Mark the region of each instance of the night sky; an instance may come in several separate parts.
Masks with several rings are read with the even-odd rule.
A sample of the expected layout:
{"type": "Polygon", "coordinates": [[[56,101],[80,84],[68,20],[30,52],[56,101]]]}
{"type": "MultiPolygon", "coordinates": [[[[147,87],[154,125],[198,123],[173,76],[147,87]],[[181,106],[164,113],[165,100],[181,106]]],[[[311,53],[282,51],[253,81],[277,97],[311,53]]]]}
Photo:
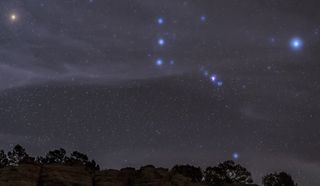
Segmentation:
{"type": "Polygon", "coordinates": [[[8,150],[18,143],[23,145],[31,155],[42,155],[49,150],[62,147],[68,151],[79,150],[93,158],[104,168],[138,167],[147,164],[166,167],[187,163],[204,167],[211,166],[228,159],[233,159],[251,171],[257,183],[261,183],[261,176],[274,171],[287,171],[300,184],[306,186],[320,186],[320,0],[314,0],[264,0],[220,0],[64,0],[0,0],[0,148],[8,150]]]}

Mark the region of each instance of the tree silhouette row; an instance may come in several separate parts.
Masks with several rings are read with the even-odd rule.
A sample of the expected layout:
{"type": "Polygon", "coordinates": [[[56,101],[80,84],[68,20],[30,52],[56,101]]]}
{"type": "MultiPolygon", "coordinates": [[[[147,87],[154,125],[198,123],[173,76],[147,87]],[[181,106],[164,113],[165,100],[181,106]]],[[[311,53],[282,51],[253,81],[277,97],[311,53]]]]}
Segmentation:
{"type": "Polygon", "coordinates": [[[44,157],[39,156],[36,158],[29,156],[24,148],[20,145],[16,145],[13,149],[6,154],[3,150],[0,150],[0,168],[6,167],[9,166],[17,166],[20,164],[37,164],[41,165],[50,164],[76,165],[80,165],[84,166],[90,170],[95,171],[100,170],[100,168],[98,164],[93,160],[89,160],[88,156],[84,154],[77,151],[72,152],[70,156],[70,157],[66,155],[66,151],[65,150],[61,148],[56,150],[49,151],[44,157]]]}
{"type": "MultiPolygon", "coordinates": [[[[235,163],[234,161],[229,160],[212,167],[207,167],[204,171],[200,167],[196,167],[189,165],[177,165],[172,168],[171,171],[172,174],[180,174],[188,178],[195,183],[204,183],[207,185],[211,186],[229,184],[235,184],[248,185],[253,183],[252,177],[250,172],[245,168],[240,165],[235,163]]],[[[35,158],[28,155],[25,149],[20,145],[16,145],[12,150],[6,154],[3,150],[0,150],[0,168],[11,166],[17,166],[20,164],[35,164],[44,165],[51,164],[72,165],[70,166],[78,165],[86,167],[89,171],[99,171],[100,169],[99,165],[93,160],[89,160],[88,156],[84,154],[77,151],[72,152],[69,157],[66,155],[66,151],[62,148],[55,150],[50,151],[43,157],[39,157],[35,158]]],[[[290,175],[284,172],[276,173],[277,172],[268,174],[262,178],[262,182],[264,186],[297,186],[290,175]]]]}

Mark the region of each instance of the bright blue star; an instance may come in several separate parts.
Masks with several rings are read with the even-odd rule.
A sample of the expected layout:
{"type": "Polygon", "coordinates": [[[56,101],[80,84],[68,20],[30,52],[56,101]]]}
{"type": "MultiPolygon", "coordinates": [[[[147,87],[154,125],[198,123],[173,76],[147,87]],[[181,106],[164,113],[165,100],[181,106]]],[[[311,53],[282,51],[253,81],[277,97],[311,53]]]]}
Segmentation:
{"type": "Polygon", "coordinates": [[[293,38],[290,40],[290,45],[292,49],[297,50],[301,49],[303,45],[303,43],[302,39],[301,39],[297,37],[293,38]]]}
{"type": "Polygon", "coordinates": [[[161,37],[158,41],[158,43],[161,47],[162,46],[165,44],[165,40],[162,38],[161,37]]]}
{"type": "Polygon", "coordinates": [[[164,23],[164,19],[160,17],[160,18],[157,19],[157,23],[160,25],[162,25],[164,23]]]}
{"type": "Polygon", "coordinates": [[[233,153],[232,157],[233,155],[233,159],[237,160],[239,158],[239,154],[237,153],[233,153]]]}
{"type": "Polygon", "coordinates": [[[214,75],[213,74],[210,78],[212,82],[215,82],[216,80],[216,76],[214,75]]]}
{"type": "Polygon", "coordinates": [[[157,59],[156,62],[157,67],[158,66],[162,66],[163,64],[163,60],[161,59],[157,59]]]}

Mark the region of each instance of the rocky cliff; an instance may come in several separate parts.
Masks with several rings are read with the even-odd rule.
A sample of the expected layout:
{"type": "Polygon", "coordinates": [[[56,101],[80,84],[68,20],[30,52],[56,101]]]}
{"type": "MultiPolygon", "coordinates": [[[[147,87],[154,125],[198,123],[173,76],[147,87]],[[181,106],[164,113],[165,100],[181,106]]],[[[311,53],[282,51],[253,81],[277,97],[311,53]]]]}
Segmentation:
{"type": "Polygon", "coordinates": [[[168,169],[160,168],[156,168],[152,166],[146,166],[136,170],[132,168],[126,168],[119,170],[105,170],[94,173],[91,173],[83,167],[79,166],[49,165],[40,166],[38,165],[25,164],[17,167],[6,167],[0,170],[0,186],[205,186],[202,184],[192,183],[190,179],[178,174],[173,174],[168,171],[168,169]]]}

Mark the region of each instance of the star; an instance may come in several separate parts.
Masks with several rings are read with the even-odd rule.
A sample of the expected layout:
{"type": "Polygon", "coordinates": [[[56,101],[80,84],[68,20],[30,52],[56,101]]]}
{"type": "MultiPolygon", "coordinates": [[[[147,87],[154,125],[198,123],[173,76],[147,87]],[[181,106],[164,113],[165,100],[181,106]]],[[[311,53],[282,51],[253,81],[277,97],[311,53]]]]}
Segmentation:
{"type": "Polygon", "coordinates": [[[170,65],[174,65],[175,63],[175,61],[174,60],[170,60],[170,65]]]}
{"type": "Polygon", "coordinates": [[[162,66],[163,64],[163,60],[159,58],[159,59],[156,60],[156,65],[158,66],[162,66]]]}
{"type": "Polygon", "coordinates": [[[160,26],[161,25],[164,23],[164,19],[161,17],[160,16],[157,20],[157,22],[160,26]]]}
{"type": "Polygon", "coordinates": [[[206,15],[205,17],[204,15],[200,17],[201,22],[205,22],[206,20],[206,15]]]}
{"type": "Polygon", "coordinates": [[[12,22],[13,21],[16,21],[17,17],[17,15],[15,14],[11,14],[10,18],[12,22]]]}
{"type": "Polygon", "coordinates": [[[162,38],[161,37],[158,41],[158,43],[161,47],[162,46],[165,44],[165,40],[162,38]]]}
{"type": "Polygon", "coordinates": [[[233,155],[233,159],[237,160],[239,158],[239,154],[235,152],[236,153],[233,153],[232,157],[233,155]]]}
{"type": "Polygon", "coordinates": [[[215,74],[214,76],[213,74],[210,78],[212,82],[215,82],[216,78],[215,74]]]}
{"type": "Polygon", "coordinates": [[[293,37],[290,41],[290,45],[292,49],[297,50],[301,49],[303,45],[303,43],[302,39],[298,38],[300,37],[295,37],[294,39],[293,37]]]}

